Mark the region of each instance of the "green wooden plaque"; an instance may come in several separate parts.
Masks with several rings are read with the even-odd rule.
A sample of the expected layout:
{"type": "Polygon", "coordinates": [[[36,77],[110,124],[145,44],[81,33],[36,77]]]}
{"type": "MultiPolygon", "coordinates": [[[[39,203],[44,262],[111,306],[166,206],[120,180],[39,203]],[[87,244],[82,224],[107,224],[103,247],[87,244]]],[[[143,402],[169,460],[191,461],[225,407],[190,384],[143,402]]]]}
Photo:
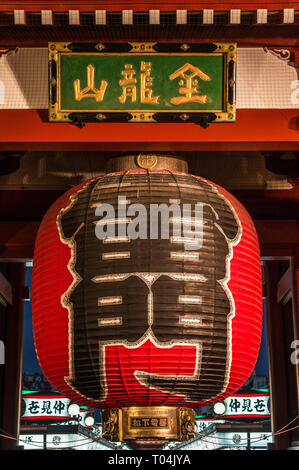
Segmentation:
{"type": "Polygon", "coordinates": [[[205,44],[126,43],[120,44],[113,43],[105,44],[49,43],[49,120],[55,122],[72,122],[83,125],[84,122],[195,122],[206,128],[210,122],[234,122],[236,118],[235,95],[235,78],[236,44],[219,43],[205,44]]]}

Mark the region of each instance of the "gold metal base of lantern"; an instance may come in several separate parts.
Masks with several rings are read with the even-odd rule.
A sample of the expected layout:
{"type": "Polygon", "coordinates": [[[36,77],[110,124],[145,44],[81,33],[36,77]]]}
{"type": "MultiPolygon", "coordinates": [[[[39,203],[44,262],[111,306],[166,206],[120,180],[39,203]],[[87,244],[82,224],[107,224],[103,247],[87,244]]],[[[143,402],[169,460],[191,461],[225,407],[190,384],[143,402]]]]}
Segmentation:
{"type": "Polygon", "coordinates": [[[114,408],[104,409],[102,413],[103,423],[103,437],[108,440],[116,442],[120,442],[126,440],[149,439],[173,440],[178,441],[186,441],[194,437],[195,421],[195,410],[188,408],[161,406],[153,406],[139,407],[134,407],[114,408]]]}

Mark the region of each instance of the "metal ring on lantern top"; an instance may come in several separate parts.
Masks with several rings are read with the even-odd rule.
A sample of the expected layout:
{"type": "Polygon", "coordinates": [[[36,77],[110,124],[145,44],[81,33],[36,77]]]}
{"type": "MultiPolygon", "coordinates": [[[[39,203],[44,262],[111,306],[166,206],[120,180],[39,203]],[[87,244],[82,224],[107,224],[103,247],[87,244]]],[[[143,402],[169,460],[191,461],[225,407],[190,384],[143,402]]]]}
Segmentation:
{"type": "Polygon", "coordinates": [[[223,188],[200,177],[188,174],[186,164],[172,156],[139,154],[116,158],[107,165],[113,172],[85,182],[64,194],[46,213],[37,236],[33,266],[33,323],[36,348],[42,369],[55,388],[76,402],[103,409],[104,427],[112,440],[157,436],[182,440],[190,438],[193,432],[181,433],[191,428],[186,424],[195,417],[193,408],[221,401],[238,389],[245,382],[252,371],[258,354],[262,321],[262,296],[259,246],[253,222],[244,207],[223,188]],[[101,239],[96,236],[96,228],[101,221],[96,214],[100,204],[110,204],[118,221],[123,220],[126,227],[130,222],[126,210],[134,204],[142,204],[146,211],[142,229],[151,229],[150,210],[153,204],[175,205],[182,211],[189,203],[193,219],[196,203],[201,207],[203,234],[201,246],[186,249],[185,241],[175,236],[152,238],[148,236],[134,240],[126,235],[101,239]],[[119,206],[119,196],[128,204],[119,206]]]}

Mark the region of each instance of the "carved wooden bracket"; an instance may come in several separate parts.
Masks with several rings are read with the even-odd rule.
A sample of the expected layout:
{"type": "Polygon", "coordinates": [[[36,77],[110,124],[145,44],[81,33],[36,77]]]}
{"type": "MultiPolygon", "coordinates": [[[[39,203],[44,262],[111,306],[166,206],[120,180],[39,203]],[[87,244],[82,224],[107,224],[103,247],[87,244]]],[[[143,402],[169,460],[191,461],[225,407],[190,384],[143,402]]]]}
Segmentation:
{"type": "Polygon", "coordinates": [[[9,46],[7,47],[0,47],[0,59],[3,56],[7,55],[9,52],[17,50],[19,48],[17,48],[13,46],[9,47],[9,46]]]}
{"type": "Polygon", "coordinates": [[[284,152],[277,151],[269,152],[261,152],[265,159],[265,163],[267,170],[268,170],[275,174],[285,175],[289,178],[294,179],[299,178],[299,152],[293,152],[294,158],[290,159],[286,159],[280,158],[283,156],[284,152]]]}
{"type": "Polygon", "coordinates": [[[271,47],[265,47],[265,51],[269,52],[277,57],[282,60],[294,66],[299,69],[299,47],[292,46],[287,48],[271,47]]]}

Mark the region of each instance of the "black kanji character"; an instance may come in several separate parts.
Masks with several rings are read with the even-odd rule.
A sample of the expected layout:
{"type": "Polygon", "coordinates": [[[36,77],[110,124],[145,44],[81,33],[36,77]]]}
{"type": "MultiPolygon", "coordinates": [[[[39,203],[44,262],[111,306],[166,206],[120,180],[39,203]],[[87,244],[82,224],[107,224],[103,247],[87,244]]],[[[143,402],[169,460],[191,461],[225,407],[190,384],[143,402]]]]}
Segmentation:
{"type": "Polygon", "coordinates": [[[38,401],[36,401],[32,400],[29,404],[28,407],[28,411],[33,414],[38,414],[40,406],[39,407],[38,401]]]}

